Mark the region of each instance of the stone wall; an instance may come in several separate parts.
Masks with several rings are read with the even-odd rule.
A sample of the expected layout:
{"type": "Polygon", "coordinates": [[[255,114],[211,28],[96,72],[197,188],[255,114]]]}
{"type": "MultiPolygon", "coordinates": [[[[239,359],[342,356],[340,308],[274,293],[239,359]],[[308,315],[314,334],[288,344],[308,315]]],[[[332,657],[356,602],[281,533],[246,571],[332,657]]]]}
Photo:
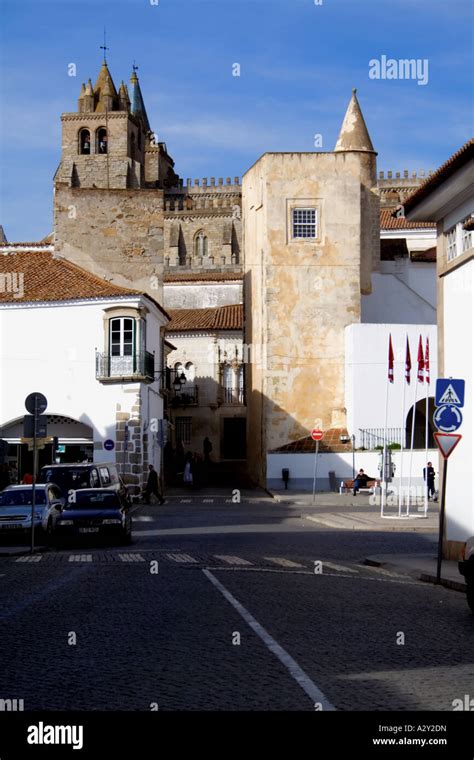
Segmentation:
{"type": "Polygon", "coordinates": [[[375,155],[352,153],[309,153],[265,154],[243,178],[243,217],[245,221],[245,257],[246,343],[251,344],[260,361],[250,364],[247,394],[249,413],[248,459],[252,476],[260,483],[265,483],[266,452],[304,436],[317,424],[324,428],[345,426],[344,374],[344,327],[361,319],[361,292],[369,289],[372,263],[378,254],[379,217],[377,190],[369,185],[375,178],[375,155]],[[291,208],[295,207],[317,207],[319,216],[319,237],[315,240],[293,240],[291,233],[291,208]]]}

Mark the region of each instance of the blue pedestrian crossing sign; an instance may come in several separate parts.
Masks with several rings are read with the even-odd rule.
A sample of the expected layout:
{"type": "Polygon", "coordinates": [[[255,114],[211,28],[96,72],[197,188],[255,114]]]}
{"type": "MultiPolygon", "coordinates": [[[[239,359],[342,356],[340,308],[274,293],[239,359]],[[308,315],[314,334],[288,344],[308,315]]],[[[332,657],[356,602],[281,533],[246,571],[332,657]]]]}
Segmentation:
{"type": "Polygon", "coordinates": [[[438,407],[446,406],[459,407],[464,407],[465,380],[461,379],[444,378],[437,380],[436,385],[435,406],[438,407]]]}
{"type": "Polygon", "coordinates": [[[443,433],[452,433],[457,430],[458,430],[461,425],[463,420],[461,411],[458,407],[449,405],[443,405],[436,409],[433,416],[433,421],[436,428],[443,433]]]}

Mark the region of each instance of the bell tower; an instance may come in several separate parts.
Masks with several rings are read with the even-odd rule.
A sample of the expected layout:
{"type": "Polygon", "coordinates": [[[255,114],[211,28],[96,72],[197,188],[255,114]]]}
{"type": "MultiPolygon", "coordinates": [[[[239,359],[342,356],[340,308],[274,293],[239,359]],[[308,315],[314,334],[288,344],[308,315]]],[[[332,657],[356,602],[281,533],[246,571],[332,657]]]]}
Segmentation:
{"type": "Polygon", "coordinates": [[[94,86],[90,79],[80,87],[77,111],[62,113],[62,143],[60,164],[54,178],[54,240],[56,253],[117,284],[148,292],[159,300],[161,296],[161,277],[163,266],[164,189],[178,184],[173,161],[167,153],[164,143],[157,142],[150,126],[135,66],[132,72],[129,89],[123,81],[117,91],[105,58],[94,86]]]}

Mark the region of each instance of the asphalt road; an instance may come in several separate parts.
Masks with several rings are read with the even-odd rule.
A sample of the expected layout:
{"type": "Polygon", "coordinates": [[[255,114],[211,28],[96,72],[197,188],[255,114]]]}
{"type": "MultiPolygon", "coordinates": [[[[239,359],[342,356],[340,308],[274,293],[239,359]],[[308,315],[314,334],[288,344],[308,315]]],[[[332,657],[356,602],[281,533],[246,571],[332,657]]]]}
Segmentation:
{"type": "Polygon", "coordinates": [[[0,558],[0,629],[3,657],[0,699],[24,699],[24,710],[290,710],[453,710],[453,700],[474,694],[473,616],[469,613],[463,594],[363,564],[366,555],[387,552],[422,552],[437,538],[412,533],[336,531],[306,520],[304,510],[263,499],[237,504],[193,498],[187,504],[176,498],[162,507],[139,508],[134,518],[134,544],[127,548],[84,545],[49,551],[33,557],[0,558]]]}

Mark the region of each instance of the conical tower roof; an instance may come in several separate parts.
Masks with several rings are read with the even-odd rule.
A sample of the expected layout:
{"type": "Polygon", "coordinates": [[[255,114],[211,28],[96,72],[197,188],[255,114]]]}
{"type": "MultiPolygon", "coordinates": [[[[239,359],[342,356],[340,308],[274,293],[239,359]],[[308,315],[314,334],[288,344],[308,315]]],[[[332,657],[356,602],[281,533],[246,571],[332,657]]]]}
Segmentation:
{"type": "Polygon", "coordinates": [[[335,152],[350,151],[360,151],[375,152],[370,136],[356,96],[356,90],[353,89],[352,94],[335,147],[335,152]]]}
{"type": "Polygon", "coordinates": [[[150,132],[151,130],[142,95],[137,75],[135,69],[133,69],[130,81],[131,88],[130,93],[131,113],[142,121],[145,132],[150,132]]]}
{"type": "Polygon", "coordinates": [[[105,110],[102,98],[104,96],[112,96],[116,102],[118,95],[107,65],[104,60],[94,89],[97,99],[96,111],[101,111],[105,110]]]}

